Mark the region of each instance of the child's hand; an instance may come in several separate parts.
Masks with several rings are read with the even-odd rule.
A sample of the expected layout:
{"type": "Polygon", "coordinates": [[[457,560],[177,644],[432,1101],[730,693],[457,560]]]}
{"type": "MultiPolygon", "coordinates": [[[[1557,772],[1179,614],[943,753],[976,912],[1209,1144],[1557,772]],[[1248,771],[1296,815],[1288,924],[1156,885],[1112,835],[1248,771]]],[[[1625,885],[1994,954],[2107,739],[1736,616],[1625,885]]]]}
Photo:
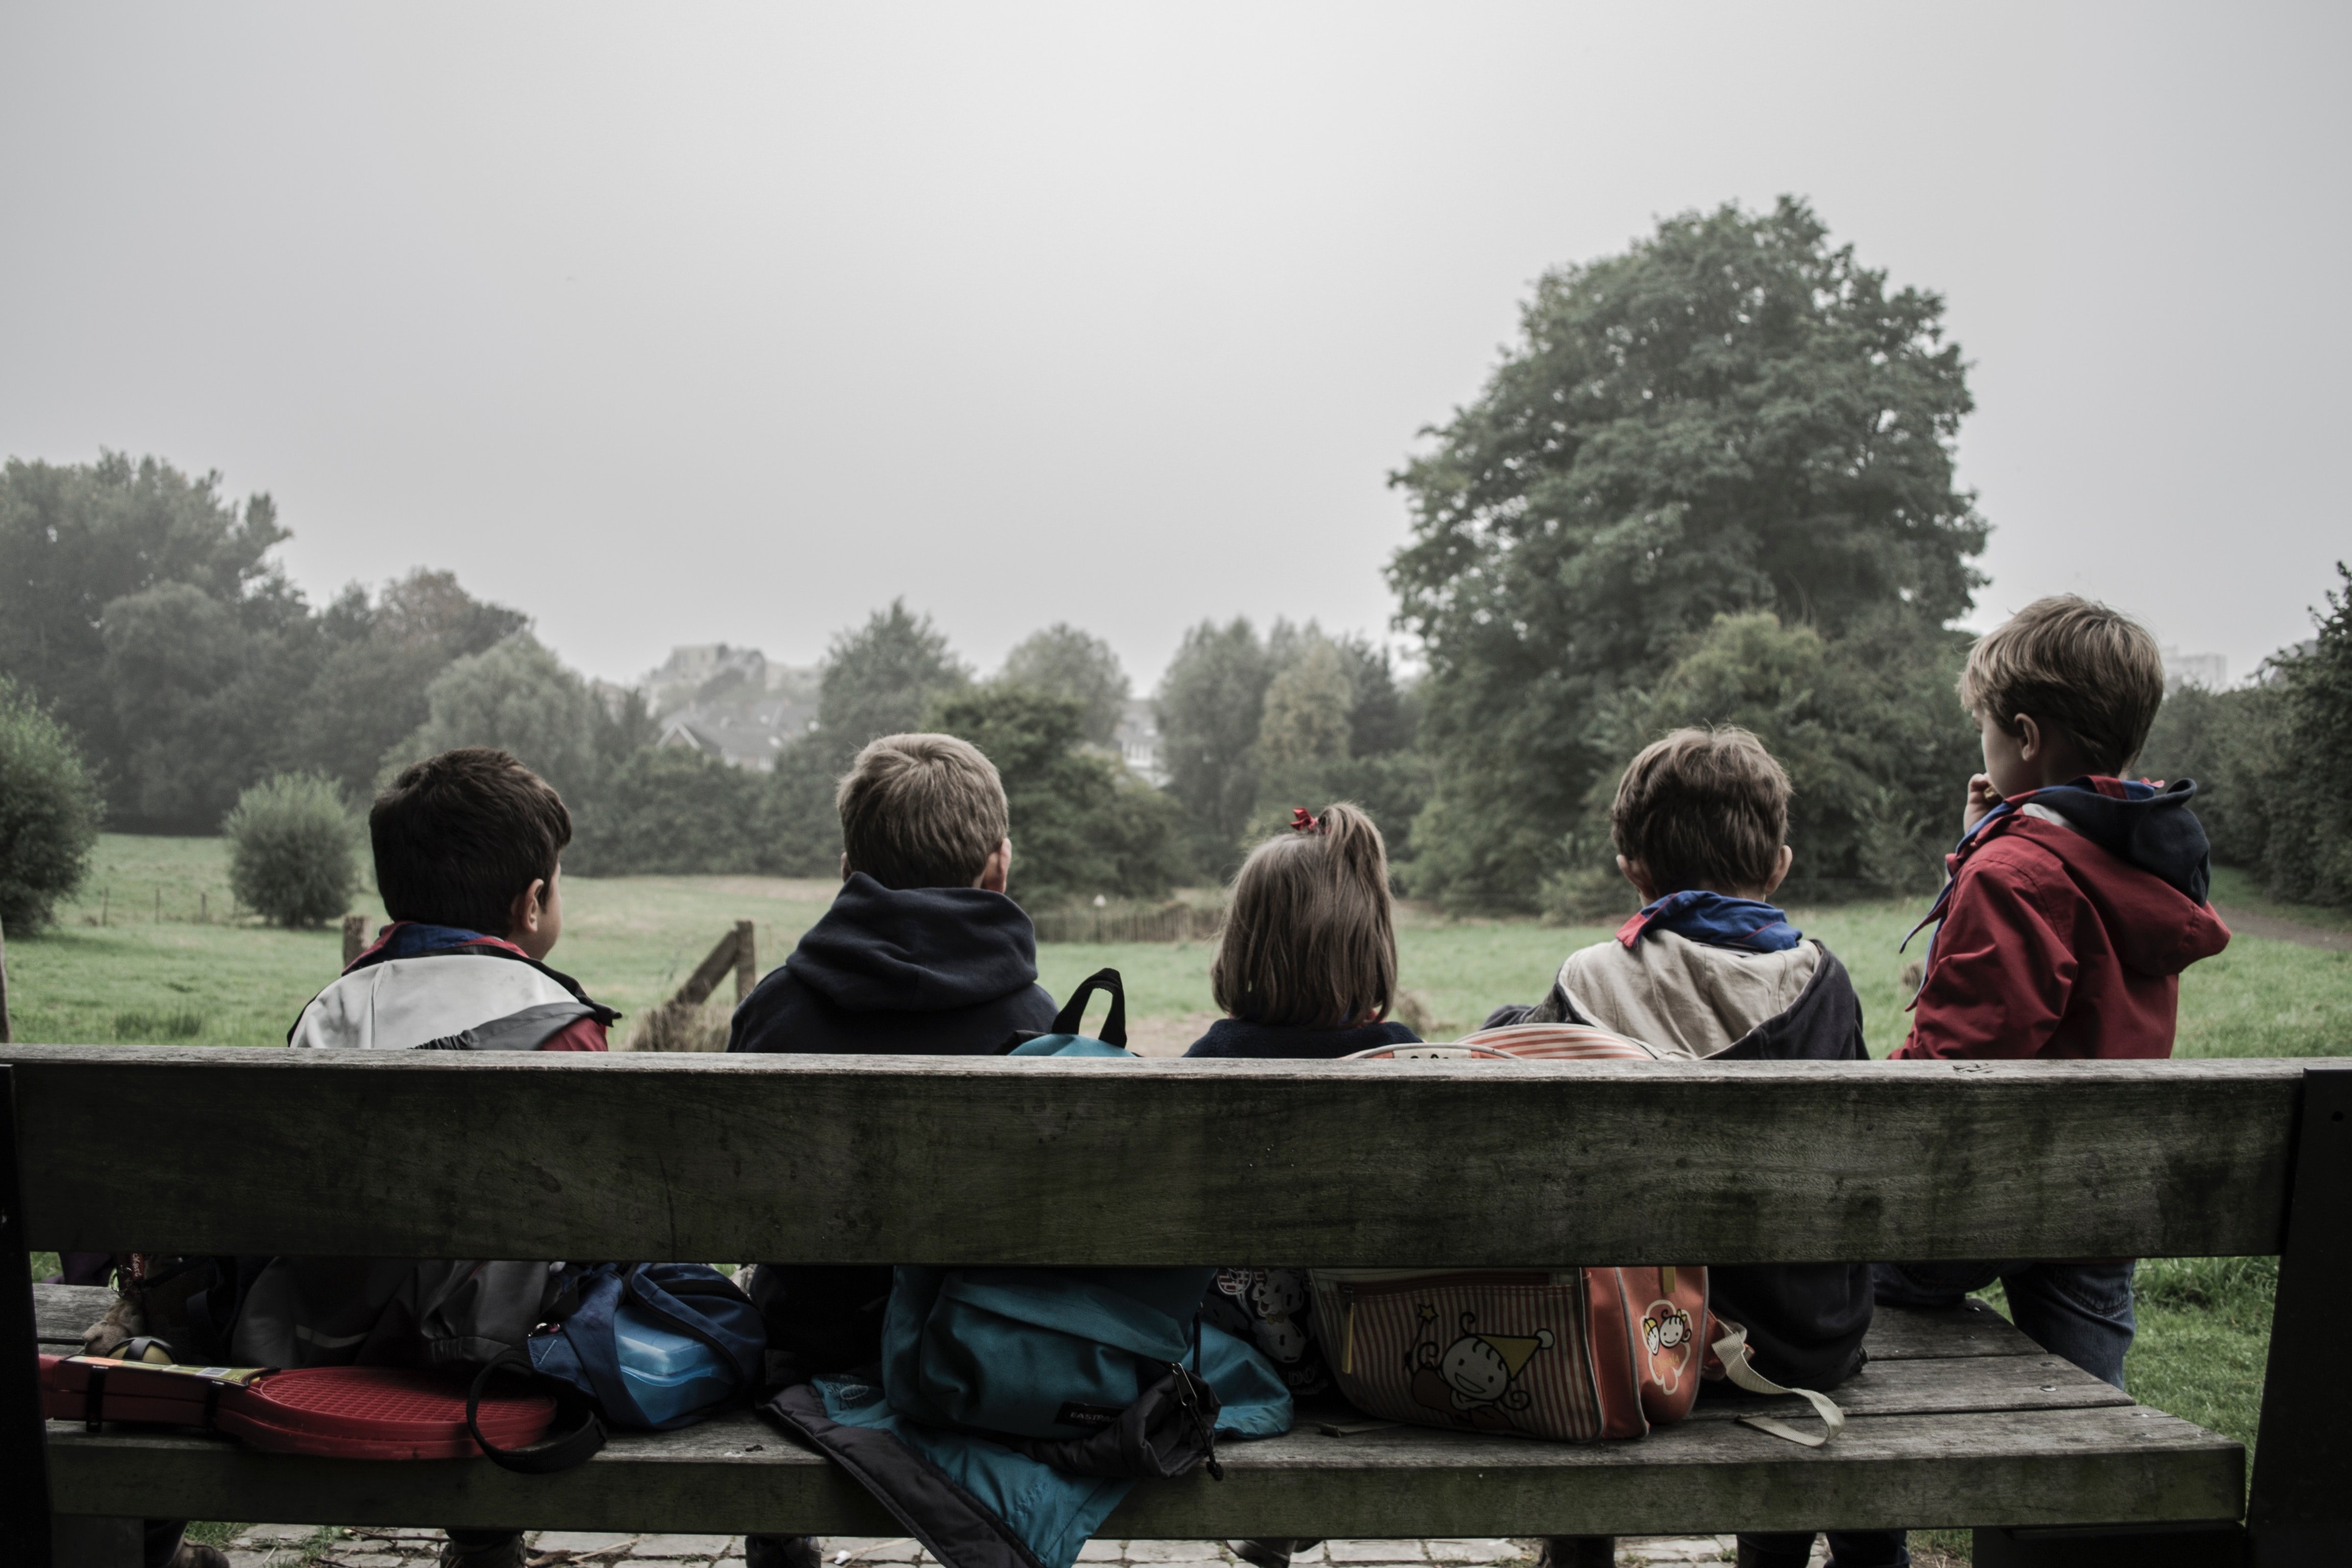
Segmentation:
{"type": "Polygon", "coordinates": [[[1963,815],[1963,834],[1972,831],[1992,809],[2001,804],[2004,797],[1995,789],[1988,774],[1980,773],[1972,776],[1969,782],[1963,815]]]}

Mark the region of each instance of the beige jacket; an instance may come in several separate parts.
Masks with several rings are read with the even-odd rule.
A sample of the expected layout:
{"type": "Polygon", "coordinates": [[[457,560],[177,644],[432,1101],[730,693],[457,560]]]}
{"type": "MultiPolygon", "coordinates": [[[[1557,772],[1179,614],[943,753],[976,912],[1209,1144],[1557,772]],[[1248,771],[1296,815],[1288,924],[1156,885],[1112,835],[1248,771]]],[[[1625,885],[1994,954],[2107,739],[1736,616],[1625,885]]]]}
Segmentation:
{"type": "Polygon", "coordinates": [[[1653,930],[1631,949],[1612,939],[1570,953],[1559,969],[1554,992],[1538,1013],[1560,1012],[1561,1017],[1528,1021],[1588,1021],[1649,1044],[1669,1058],[1713,1056],[1739,1040],[1758,1025],[1792,1007],[1822,963],[1822,948],[1809,941],[1780,952],[1753,952],[1697,943],[1672,931],[1653,930]]]}

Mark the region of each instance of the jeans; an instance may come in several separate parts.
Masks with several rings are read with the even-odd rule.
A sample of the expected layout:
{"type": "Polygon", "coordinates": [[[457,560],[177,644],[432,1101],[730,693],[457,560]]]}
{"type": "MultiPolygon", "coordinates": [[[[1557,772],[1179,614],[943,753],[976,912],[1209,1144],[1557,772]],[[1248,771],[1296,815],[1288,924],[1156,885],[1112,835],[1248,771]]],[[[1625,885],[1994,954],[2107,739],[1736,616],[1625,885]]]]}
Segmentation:
{"type": "MultiPolygon", "coordinates": [[[[1826,1535],[1829,1548],[1828,1568],[1907,1568],[1911,1562],[1906,1531],[1831,1531],[1826,1535]]],[[[1738,1534],[1738,1568],[1805,1568],[1815,1537],[1815,1531],[1763,1534],[1745,1533],[1738,1534]]]]}
{"type": "Polygon", "coordinates": [[[2035,1343],[2119,1389],[2124,1388],[2124,1359],[2136,1332],[2132,1286],[2134,1259],[2103,1261],[1879,1264],[1874,1268],[1875,1299],[1878,1304],[1908,1307],[1948,1307],[1999,1279],[2006,1290],[2012,1322],[2035,1343]]]}

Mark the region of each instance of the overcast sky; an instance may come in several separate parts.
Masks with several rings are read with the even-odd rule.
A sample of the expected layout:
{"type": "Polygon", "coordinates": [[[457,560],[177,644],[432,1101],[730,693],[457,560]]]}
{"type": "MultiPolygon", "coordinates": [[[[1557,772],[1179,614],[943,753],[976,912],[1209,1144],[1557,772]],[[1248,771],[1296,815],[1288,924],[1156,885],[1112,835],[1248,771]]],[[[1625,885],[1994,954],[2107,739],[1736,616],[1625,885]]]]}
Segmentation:
{"type": "Polygon", "coordinates": [[[2352,6],[1290,5],[104,5],[19,0],[0,11],[0,454],[78,462],[106,447],[156,455],[278,500],[290,573],[315,597],[429,564],[529,613],[564,658],[601,677],[632,679],[680,642],[729,641],[812,662],[835,630],[901,594],[985,669],[1036,626],[1065,618],[1106,636],[1146,686],[1191,622],[1239,613],[1381,631],[1392,606],[1381,569],[1407,530],[1387,479],[1426,426],[1477,393],[1543,269],[1615,250],[1675,211],[1801,194],[1866,263],[1945,295],[1979,406],[1961,437],[1962,472],[1995,528],[1978,622],[2057,589],[2098,595],[2145,616],[2167,643],[2227,655],[2231,677],[2298,637],[2352,540],[2347,507],[2352,6]]]}

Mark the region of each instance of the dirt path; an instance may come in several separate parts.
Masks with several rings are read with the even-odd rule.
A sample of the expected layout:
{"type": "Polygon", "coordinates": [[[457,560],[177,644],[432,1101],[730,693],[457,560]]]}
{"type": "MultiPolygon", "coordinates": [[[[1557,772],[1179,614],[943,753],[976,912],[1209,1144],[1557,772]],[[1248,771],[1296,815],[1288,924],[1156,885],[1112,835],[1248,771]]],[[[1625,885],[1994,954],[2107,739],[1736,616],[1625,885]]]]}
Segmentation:
{"type": "Polygon", "coordinates": [[[2305,946],[2340,952],[2352,952],[2352,931],[2338,931],[2317,927],[2244,909],[2216,905],[2214,910],[2233,932],[2287,942],[2305,946]]]}

